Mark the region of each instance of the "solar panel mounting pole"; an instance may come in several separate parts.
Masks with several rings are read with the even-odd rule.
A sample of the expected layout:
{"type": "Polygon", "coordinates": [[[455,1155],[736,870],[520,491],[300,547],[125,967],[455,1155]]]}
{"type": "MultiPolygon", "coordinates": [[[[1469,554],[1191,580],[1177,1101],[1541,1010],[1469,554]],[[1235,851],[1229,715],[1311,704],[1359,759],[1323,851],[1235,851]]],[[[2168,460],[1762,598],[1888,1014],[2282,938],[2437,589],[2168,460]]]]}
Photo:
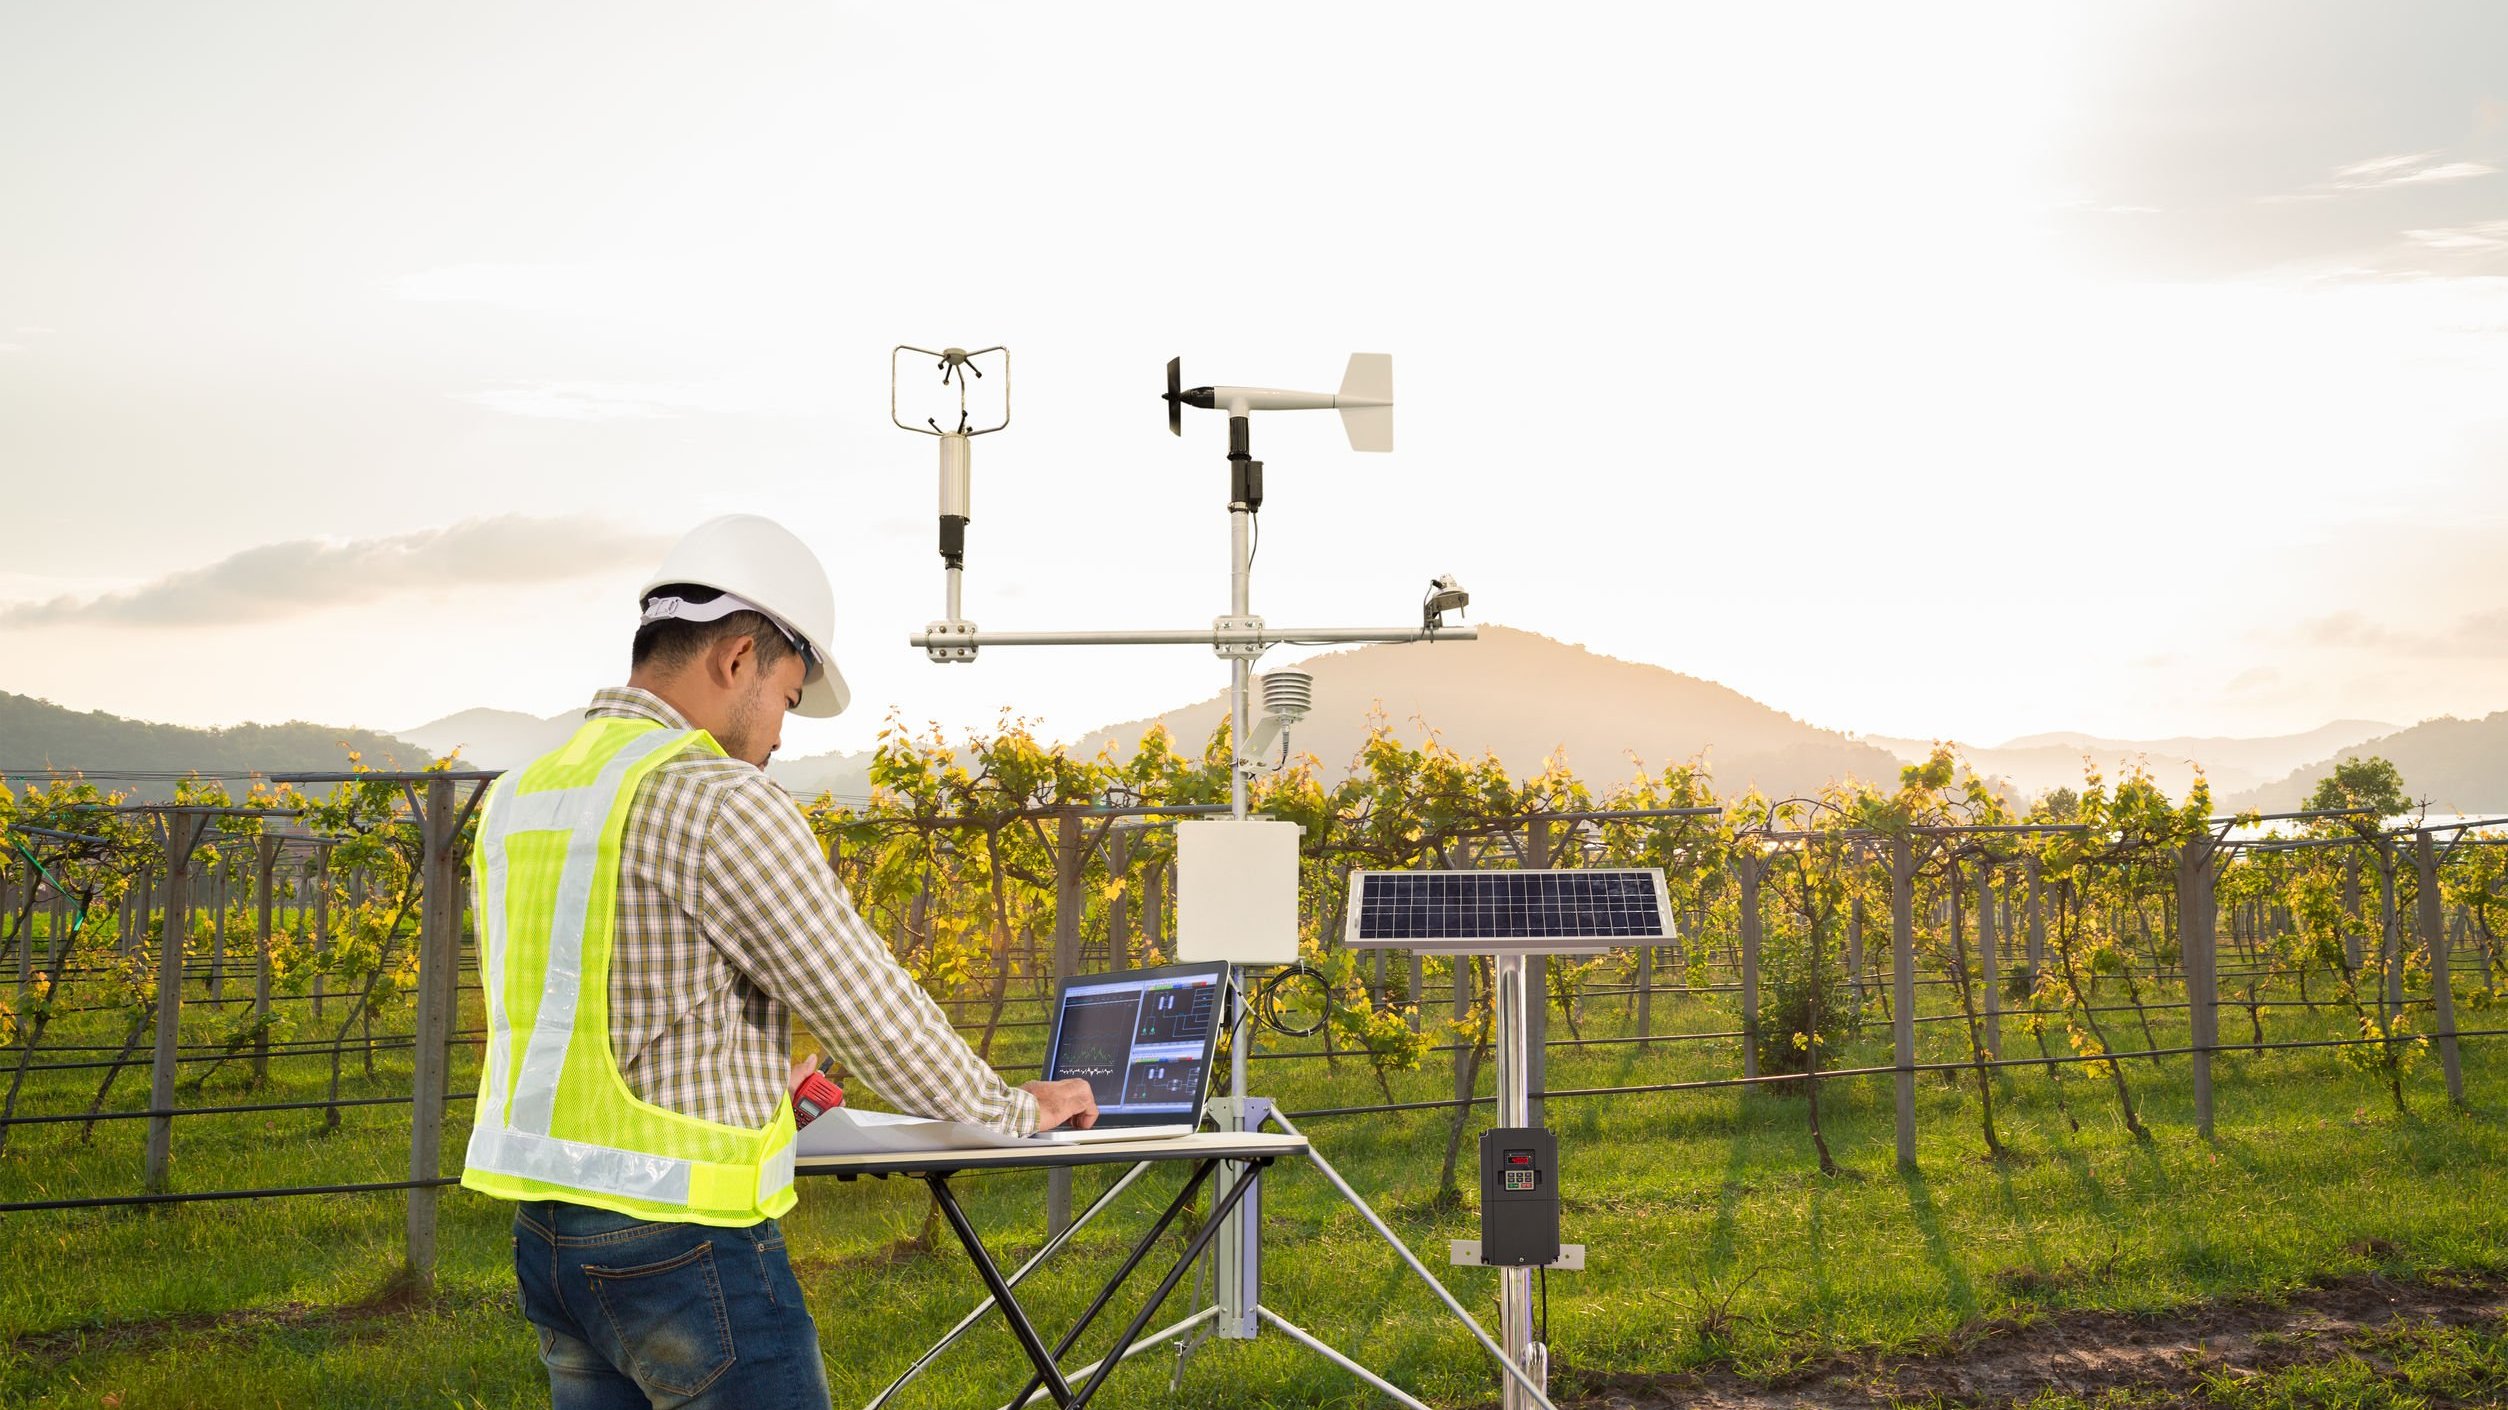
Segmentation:
{"type": "MultiPolygon", "coordinates": [[[[1529,1088],[1531,1061],[1527,1040],[1526,951],[1501,951],[1493,956],[1495,1039],[1498,1062],[1496,1078],[1496,1126],[1513,1128],[1531,1127],[1529,1088]]],[[[1500,1339],[1510,1359],[1546,1391],[1547,1387],[1547,1347],[1534,1340],[1533,1311],[1534,1268],[1509,1266],[1500,1268],[1500,1339]]],[[[1502,1410],[1535,1410],[1526,1386],[1510,1377],[1501,1380],[1502,1410]]]]}

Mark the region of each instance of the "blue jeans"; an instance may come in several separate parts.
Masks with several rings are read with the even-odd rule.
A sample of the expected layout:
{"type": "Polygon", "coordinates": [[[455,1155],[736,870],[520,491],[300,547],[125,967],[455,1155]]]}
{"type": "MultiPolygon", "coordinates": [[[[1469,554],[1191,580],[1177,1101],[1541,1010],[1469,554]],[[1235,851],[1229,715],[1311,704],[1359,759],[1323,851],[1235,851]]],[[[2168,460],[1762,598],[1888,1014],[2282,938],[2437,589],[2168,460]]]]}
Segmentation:
{"type": "Polygon", "coordinates": [[[829,1399],[815,1328],[787,1258],[779,1224],[771,1219],[745,1229],[640,1220],[591,1207],[551,1200],[518,1203],[514,1223],[515,1264],[524,1315],[536,1328],[556,1410],[827,1410],[829,1399]]]}

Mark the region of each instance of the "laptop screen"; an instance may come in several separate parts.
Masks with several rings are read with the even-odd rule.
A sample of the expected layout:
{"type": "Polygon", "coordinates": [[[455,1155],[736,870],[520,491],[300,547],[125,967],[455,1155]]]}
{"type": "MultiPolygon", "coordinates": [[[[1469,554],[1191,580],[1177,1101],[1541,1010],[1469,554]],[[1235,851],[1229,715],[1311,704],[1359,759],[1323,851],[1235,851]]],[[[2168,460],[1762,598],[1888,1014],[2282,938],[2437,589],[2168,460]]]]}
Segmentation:
{"type": "Polygon", "coordinates": [[[1083,1078],[1091,1083],[1103,1122],[1110,1118],[1148,1118],[1163,1122],[1189,1122],[1199,1118],[1216,1043],[1225,965],[1209,964],[1089,976],[1069,982],[1062,990],[1046,1077],[1053,1079],[1083,1078]]]}

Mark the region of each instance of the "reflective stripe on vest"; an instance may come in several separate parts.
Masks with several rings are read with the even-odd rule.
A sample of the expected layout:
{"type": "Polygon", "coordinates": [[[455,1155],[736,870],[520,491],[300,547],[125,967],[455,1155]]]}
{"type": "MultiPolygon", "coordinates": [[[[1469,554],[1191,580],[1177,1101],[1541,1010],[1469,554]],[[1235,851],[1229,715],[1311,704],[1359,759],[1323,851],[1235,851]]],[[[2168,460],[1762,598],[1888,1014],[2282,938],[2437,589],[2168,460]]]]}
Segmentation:
{"type": "Polygon", "coordinates": [[[793,1127],[788,1099],[762,1130],[726,1126],[642,1103],[619,1077],[605,1021],[626,805],[643,777],[685,748],[722,752],[703,732],[670,730],[653,722],[607,717],[588,721],[562,748],[499,781],[483,812],[473,870],[488,1041],[463,1184],[508,1199],[564,1198],[642,1217],[738,1226],[780,1214],[792,1205],[793,1127]],[[510,892],[518,851],[530,869],[520,898],[510,892]],[[531,1005],[529,1028],[516,1033],[516,1008],[531,1005]]]}

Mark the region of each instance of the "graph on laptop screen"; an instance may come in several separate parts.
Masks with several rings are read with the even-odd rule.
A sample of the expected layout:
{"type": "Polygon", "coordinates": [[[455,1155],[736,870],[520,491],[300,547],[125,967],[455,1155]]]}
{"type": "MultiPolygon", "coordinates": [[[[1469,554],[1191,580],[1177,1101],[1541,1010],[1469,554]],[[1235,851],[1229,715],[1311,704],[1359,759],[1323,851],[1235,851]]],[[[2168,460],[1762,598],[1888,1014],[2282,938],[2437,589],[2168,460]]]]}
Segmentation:
{"type": "Polygon", "coordinates": [[[1052,1072],[1055,1077],[1089,1080],[1102,1113],[1195,1115],[1200,1110],[1219,988],[1215,975],[1197,975],[1184,978],[1103,980],[1074,984],[1065,994],[1052,1072]]]}

